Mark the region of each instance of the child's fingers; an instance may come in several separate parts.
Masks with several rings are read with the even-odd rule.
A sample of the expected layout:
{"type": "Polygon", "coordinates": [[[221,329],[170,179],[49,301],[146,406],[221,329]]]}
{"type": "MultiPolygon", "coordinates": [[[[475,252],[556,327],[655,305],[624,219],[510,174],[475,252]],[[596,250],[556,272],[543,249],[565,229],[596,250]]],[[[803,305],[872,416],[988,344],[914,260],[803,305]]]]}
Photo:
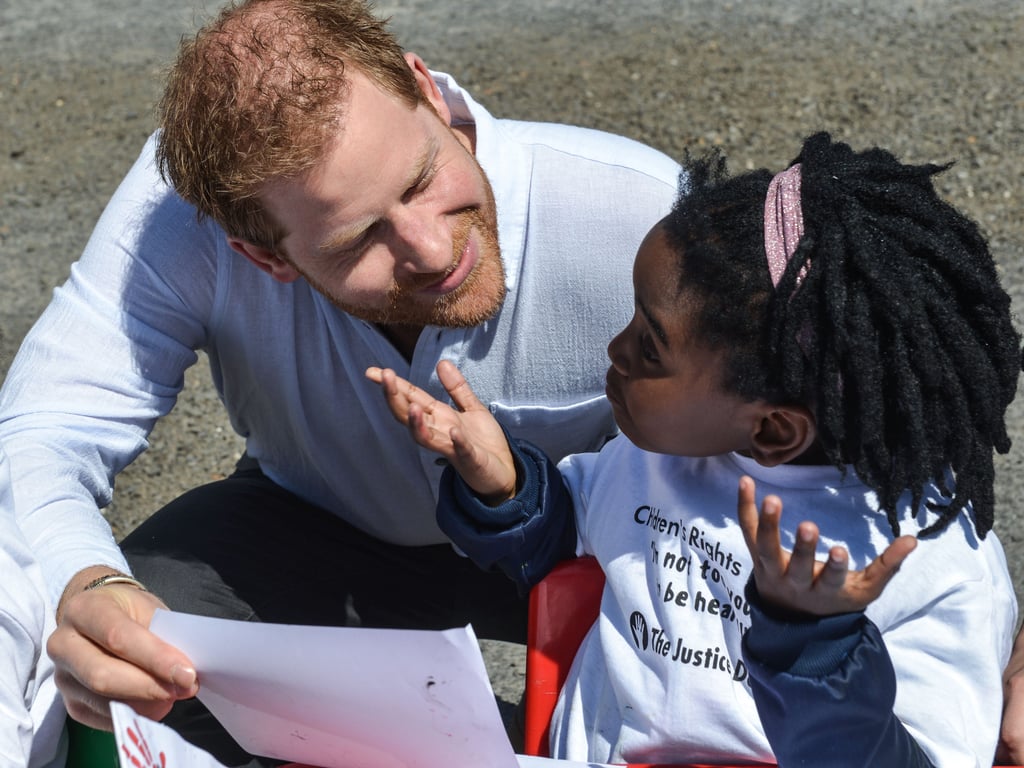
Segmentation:
{"type": "Polygon", "coordinates": [[[780,541],[779,524],[782,508],[781,500],[777,496],[769,495],[762,501],[756,538],[755,570],[763,570],[768,576],[777,577],[786,570],[786,564],[780,541]]]}
{"type": "Polygon", "coordinates": [[[742,476],[739,482],[737,496],[737,515],[747,547],[752,557],[756,557],[757,548],[756,544],[757,538],[759,513],[756,505],[755,494],[755,483],[749,476],[742,476]]]}
{"type": "Polygon", "coordinates": [[[409,407],[414,404],[420,407],[423,411],[430,413],[437,403],[436,399],[429,393],[405,379],[399,376],[391,369],[381,369],[379,374],[380,384],[388,404],[393,414],[399,421],[407,423],[409,407]]]}
{"type": "Polygon", "coordinates": [[[863,572],[861,581],[864,589],[870,600],[877,598],[891,579],[895,575],[906,558],[917,547],[917,540],[912,536],[901,536],[891,543],[884,552],[872,561],[863,572]]]}
{"type": "Polygon", "coordinates": [[[794,544],[786,572],[787,580],[797,588],[806,589],[814,582],[815,558],[819,536],[818,528],[812,523],[804,521],[797,528],[794,544]]]}
{"type": "Polygon", "coordinates": [[[398,386],[398,375],[391,369],[382,369],[380,375],[380,382],[382,389],[389,398],[395,398],[400,396],[400,392],[398,386]]]}
{"type": "Polygon", "coordinates": [[[440,450],[437,444],[438,433],[429,422],[423,409],[415,403],[411,403],[408,408],[407,425],[410,433],[415,442],[424,447],[440,450]]]}
{"type": "Polygon", "coordinates": [[[778,514],[776,508],[781,505],[777,497],[770,496],[765,499],[759,513],[755,495],[756,487],[753,479],[748,476],[742,476],[739,482],[737,496],[737,516],[744,536],[745,542],[753,560],[755,571],[765,570],[774,576],[781,572],[781,554],[778,525],[778,514]]]}
{"type": "Polygon", "coordinates": [[[849,572],[849,556],[847,550],[840,546],[835,546],[829,551],[829,555],[816,579],[815,588],[819,590],[823,590],[837,594],[843,588],[849,572]]]}
{"type": "Polygon", "coordinates": [[[464,412],[484,407],[477,397],[461,372],[454,364],[446,360],[442,360],[437,367],[438,377],[458,409],[464,412]]]}
{"type": "Polygon", "coordinates": [[[387,405],[395,419],[401,423],[408,424],[408,403],[398,390],[397,377],[395,373],[389,369],[372,368],[367,370],[367,377],[379,384],[387,405]]]}

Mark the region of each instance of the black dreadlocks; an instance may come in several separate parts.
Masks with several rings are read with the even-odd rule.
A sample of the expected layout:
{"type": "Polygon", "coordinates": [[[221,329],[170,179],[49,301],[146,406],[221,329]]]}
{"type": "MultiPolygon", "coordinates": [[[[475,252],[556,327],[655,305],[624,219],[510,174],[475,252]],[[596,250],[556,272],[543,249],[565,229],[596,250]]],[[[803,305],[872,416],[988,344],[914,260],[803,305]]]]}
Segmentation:
{"type": "Polygon", "coordinates": [[[948,501],[934,508],[941,516],[920,535],[942,531],[970,502],[978,535],[983,538],[994,524],[993,449],[1004,454],[1010,447],[1003,414],[1013,398],[1022,361],[1021,337],[1012,324],[1009,297],[1001,286],[986,240],[974,223],[938,197],[930,178],[949,166],[901,164],[891,153],[877,148],[858,153],[821,132],[806,139],[799,157],[802,178],[801,199],[805,232],[776,289],[770,281],[764,247],[764,200],[772,174],[762,170],[726,179],[724,158],[716,154],[688,161],[689,185],[665,223],[670,241],[680,256],[680,290],[697,299],[696,331],[709,347],[725,352],[723,387],[745,398],[808,405],[816,414],[819,444],[830,462],[842,469],[851,464],[864,484],[874,489],[894,533],[898,536],[897,502],[904,490],[912,491],[912,509],[920,511],[925,487],[934,481],[948,501]]]}

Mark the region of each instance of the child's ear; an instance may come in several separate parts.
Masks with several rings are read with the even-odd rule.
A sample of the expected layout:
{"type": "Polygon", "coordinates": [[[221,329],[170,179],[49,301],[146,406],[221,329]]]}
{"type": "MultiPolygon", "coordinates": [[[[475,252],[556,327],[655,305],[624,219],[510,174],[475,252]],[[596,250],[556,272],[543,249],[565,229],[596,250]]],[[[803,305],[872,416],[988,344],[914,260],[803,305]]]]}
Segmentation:
{"type": "Polygon", "coordinates": [[[753,458],[764,466],[771,467],[791,462],[805,452],[814,442],[817,436],[815,419],[810,410],[802,406],[774,406],[766,405],[763,414],[755,426],[751,438],[750,452],[753,458]]]}

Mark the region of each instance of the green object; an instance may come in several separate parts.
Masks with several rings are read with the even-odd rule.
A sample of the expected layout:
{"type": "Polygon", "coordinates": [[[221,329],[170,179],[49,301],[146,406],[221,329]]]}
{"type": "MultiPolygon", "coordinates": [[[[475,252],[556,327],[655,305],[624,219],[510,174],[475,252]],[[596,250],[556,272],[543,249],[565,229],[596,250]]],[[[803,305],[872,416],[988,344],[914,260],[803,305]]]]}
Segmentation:
{"type": "Polygon", "coordinates": [[[112,733],[91,728],[70,718],[66,720],[69,739],[68,760],[65,768],[119,768],[119,762],[115,738],[112,733]]]}

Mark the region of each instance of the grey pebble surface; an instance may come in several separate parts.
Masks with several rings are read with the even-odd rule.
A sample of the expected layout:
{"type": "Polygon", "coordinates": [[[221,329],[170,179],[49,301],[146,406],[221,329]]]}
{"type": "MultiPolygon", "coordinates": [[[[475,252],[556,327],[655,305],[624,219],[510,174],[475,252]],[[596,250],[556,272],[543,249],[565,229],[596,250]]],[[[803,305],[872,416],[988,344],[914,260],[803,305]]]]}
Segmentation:
{"type": "MultiPolygon", "coordinates": [[[[956,162],[938,181],[942,194],[977,220],[986,233],[1019,316],[1024,294],[1024,5],[1017,0],[779,0],[716,2],[709,0],[508,0],[403,0],[377,3],[404,44],[436,69],[450,72],[497,116],[585,125],[630,136],[680,158],[685,151],[721,146],[734,170],[782,166],[795,154],[804,135],[823,128],[856,147],[883,144],[907,162],[956,162]]],[[[21,339],[83,248],[97,217],[154,126],[153,111],[164,71],[181,37],[220,5],[143,0],[0,0],[0,366],[4,374],[21,339]]],[[[105,512],[118,538],[185,489],[227,474],[242,451],[201,362],[188,372],[178,406],[152,433],[151,447],[118,478],[115,499],[105,512]]],[[[1003,543],[1019,595],[1024,584],[1020,491],[1024,458],[1024,403],[1016,402],[1008,415],[1013,450],[997,460],[997,531],[1003,543]]],[[[484,642],[485,655],[503,714],[509,717],[523,686],[523,651],[517,645],[484,642]]]]}

